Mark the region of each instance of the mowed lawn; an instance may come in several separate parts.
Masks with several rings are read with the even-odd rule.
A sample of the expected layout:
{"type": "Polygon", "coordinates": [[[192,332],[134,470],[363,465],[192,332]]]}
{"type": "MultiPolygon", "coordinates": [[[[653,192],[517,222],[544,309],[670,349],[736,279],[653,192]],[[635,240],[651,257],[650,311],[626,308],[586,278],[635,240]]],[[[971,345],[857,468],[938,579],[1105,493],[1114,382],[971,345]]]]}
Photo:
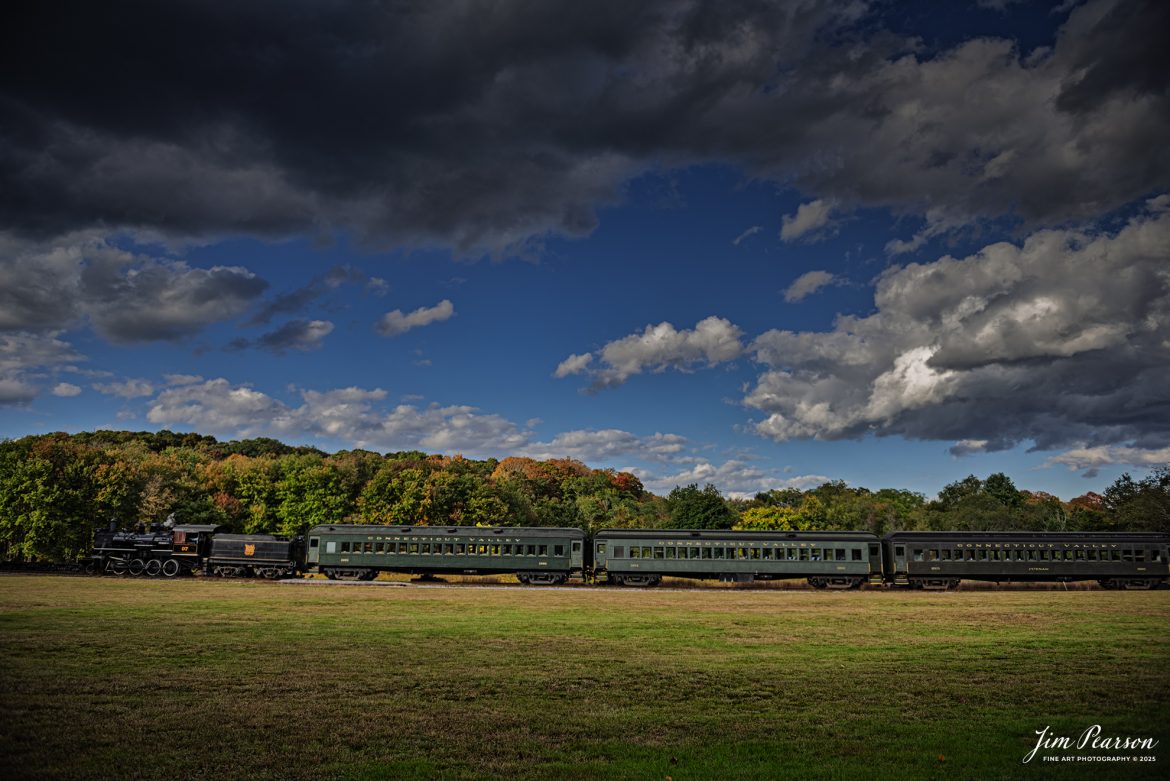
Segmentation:
{"type": "Polygon", "coordinates": [[[369,587],[196,580],[175,581],[0,575],[0,778],[458,779],[1007,778],[1165,777],[1170,768],[1170,591],[1117,593],[1100,591],[825,592],[727,589],[663,590],[369,587]],[[1043,727],[1072,736],[1093,723],[1110,735],[1157,738],[1157,764],[1117,766],[1020,764],[1043,727]]]}

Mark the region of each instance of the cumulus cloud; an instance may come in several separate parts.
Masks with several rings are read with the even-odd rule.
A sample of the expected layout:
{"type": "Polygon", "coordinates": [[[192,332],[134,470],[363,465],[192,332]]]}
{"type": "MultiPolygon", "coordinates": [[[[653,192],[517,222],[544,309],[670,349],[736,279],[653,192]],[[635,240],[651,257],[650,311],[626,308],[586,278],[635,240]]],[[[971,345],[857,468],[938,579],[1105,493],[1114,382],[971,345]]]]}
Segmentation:
{"type": "Polygon", "coordinates": [[[118,396],[124,398],[134,398],[150,396],[154,393],[154,387],[152,383],[144,379],[125,379],[127,380],[107,383],[98,383],[91,386],[102,394],[118,396]]]}
{"type": "Polygon", "coordinates": [[[531,429],[541,421],[534,419],[521,424],[472,406],[405,403],[386,405],[388,395],[384,389],[345,388],[297,391],[298,401],[289,403],[252,387],[218,379],[167,386],[148,405],[147,420],[161,426],[191,425],[194,429],[227,437],[272,436],[292,439],[321,437],[344,442],[350,446],[391,451],[417,449],[432,452],[475,454],[487,457],[523,455],[535,458],[572,458],[594,464],[626,457],[652,463],[683,463],[694,460],[687,452],[690,442],[680,435],[661,432],[643,436],[617,429],[566,431],[547,441],[536,441],[531,429]]]}
{"type": "Polygon", "coordinates": [[[692,330],[677,330],[669,321],[647,326],[642,331],[608,343],[597,354],[601,366],[589,370],[592,354],[572,355],[558,366],[554,376],[561,377],[588,371],[594,376],[593,390],[622,384],[630,377],[647,371],[658,372],[671,368],[685,371],[702,364],[712,366],[737,358],[743,351],[742,330],[726,319],[713,316],[700,321],[692,330]]]}
{"type": "Polygon", "coordinates": [[[400,335],[413,329],[448,320],[456,313],[450,300],[445,299],[432,307],[421,307],[407,314],[403,314],[402,310],[395,310],[388,312],[381,318],[376,327],[377,331],[383,336],[392,337],[400,335]]]}
{"type": "Polygon", "coordinates": [[[90,230],[40,242],[0,233],[0,318],[0,330],[59,330],[87,321],[106,339],[121,343],[172,340],[193,335],[209,324],[239,316],[261,294],[268,284],[245,268],[234,266],[192,267],[183,261],[134,253],[117,246],[108,235],[90,230]]]}
{"type": "Polygon", "coordinates": [[[522,448],[530,441],[530,433],[505,418],[463,405],[420,407],[404,403],[385,410],[381,405],[388,395],[381,389],[344,388],[325,391],[302,390],[299,404],[289,404],[245,385],[235,385],[222,378],[165,389],[151,401],[146,418],[158,425],[188,425],[199,430],[230,436],[330,437],[360,447],[388,450],[422,449],[431,451],[495,456],[522,448]]]}
{"type": "Polygon", "coordinates": [[[586,463],[609,462],[617,458],[635,458],[647,461],[668,462],[686,458],[683,454],[688,445],[688,440],[681,435],[657,433],[650,436],[641,436],[619,429],[575,430],[559,434],[550,441],[533,443],[524,450],[524,454],[537,459],[572,458],[586,463]]]}
{"type": "Polygon", "coordinates": [[[293,419],[289,408],[281,402],[264,393],[245,386],[234,386],[225,379],[219,378],[200,383],[173,387],[159,393],[149,406],[147,418],[152,423],[163,425],[187,424],[199,430],[220,433],[234,433],[244,437],[292,429],[293,419]]]}
{"type": "Polygon", "coordinates": [[[55,396],[62,397],[73,397],[81,394],[82,390],[80,386],[70,383],[64,382],[60,382],[53,387],[50,392],[55,396]]]}
{"type": "Polygon", "coordinates": [[[1146,468],[1170,466],[1170,447],[1151,449],[1131,447],[1102,445],[1093,447],[1074,448],[1048,458],[1045,462],[1044,466],[1063,465],[1074,471],[1091,470],[1104,466],[1119,465],[1146,468]]]}
{"type": "Polygon", "coordinates": [[[718,464],[702,460],[679,472],[665,475],[656,475],[646,470],[638,469],[633,470],[647,489],[660,495],[666,495],[676,487],[694,484],[702,486],[708,483],[716,485],[723,494],[731,498],[749,499],[757,493],[786,488],[808,489],[830,481],[826,476],[818,475],[784,476],[741,459],[731,459],[718,464]]]}
{"type": "Polygon", "coordinates": [[[142,259],[128,268],[122,263],[93,263],[83,271],[82,278],[86,294],[87,312],[96,330],[113,342],[138,342],[179,339],[196,333],[209,324],[241,315],[268,284],[243,267],[192,268],[180,261],[142,259]]]}
{"type": "Polygon", "coordinates": [[[19,378],[5,377],[0,377],[0,405],[15,405],[27,403],[38,395],[39,389],[19,378]]]}
{"type": "Polygon", "coordinates": [[[792,215],[785,215],[782,220],[781,239],[787,242],[793,241],[803,237],[816,238],[818,231],[830,224],[830,216],[834,205],[831,201],[821,200],[816,200],[799,206],[796,213],[792,215]]]}
{"type": "Polygon", "coordinates": [[[1170,443],[1170,420],[1164,400],[1170,368],[1170,213],[1138,215],[1115,234],[1044,229],[1019,244],[993,243],[974,255],[888,269],[878,280],[875,292],[876,313],[867,317],[841,316],[831,332],[768,331],[749,347],[766,369],[743,401],[766,416],[755,425],[760,434],[779,441],[795,438],[839,439],[894,434],[916,439],[985,440],[996,450],[1029,439],[1041,450],[1086,443],[1097,445],[1131,441],[1147,448],[1170,443]]]}
{"type": "Polygon", "coordinates": [[[0,330],[0,405],[26,403],[38,395],[47,372],[69,369],[86,358],[76,352],[70,344],[58,338],[58,332],[38,333],[16,332],[5,333],[0,330]]]}
{"type": "MultiPolygon", "coordinates": [[[[477,4],[438,0],[402,13],[397,6],[361,2],[295,3],[297,11],[256,21],[256,7],[147,2],[116,18],[81,0],[32,10],[9,25],[0,65],[23,76],[3,87],[6,127],[0,139],[0,226],[43,235],[98,225],[150,229],[178,235],[275,235],[340,230],[381,245],[450,247],[463,254],[524,253],[551,235],[582,236],[596,227],[598,207],[619,200],[624,183],[657,165],[681,166],[712,160],[730,163],[750,176],[791,184],[820,204],[876,205],[919,216],[938,203],[959,223],[1012,213],[1037,225],[1101,214],[1167,184],[1170,156],[1155,140],[1170,135],[1163,29],[1170,23],[1166,4],[1147,0],[1092,0],[1072,10],[1051,47],[1025,53],[1015,41],[985,35],[941,50],[926,49],[894,7],[875,3],[706,3],[699,0],[595,3],[477,4]],[[158,29],[185,30],[168,47],[153,44],[158,29]],[[89,88],[81,99],[75,89],[78,63],[85,63],[89,88]],[[58,39],[72,42],[65,56],[41,44],[58,39]]],[[[817,216],[807,208],[785,225],[789,239],[807,235],[817,216]]]]}
{"type": "Polygon", "coordinates": [[[965,439],[957,442],[949,448],[950,455],[960,457],[984,452],[988,451],[989,441],[984,439],[965,439]]]}
{"type": "Polygon", "coordinates": [[[833,274],[825,271],[815,270],[806,273],[797,278],[784,292],[785,302],[792,303],[798,302],[826,286],[833,284],[836,280],[833,274]]]}

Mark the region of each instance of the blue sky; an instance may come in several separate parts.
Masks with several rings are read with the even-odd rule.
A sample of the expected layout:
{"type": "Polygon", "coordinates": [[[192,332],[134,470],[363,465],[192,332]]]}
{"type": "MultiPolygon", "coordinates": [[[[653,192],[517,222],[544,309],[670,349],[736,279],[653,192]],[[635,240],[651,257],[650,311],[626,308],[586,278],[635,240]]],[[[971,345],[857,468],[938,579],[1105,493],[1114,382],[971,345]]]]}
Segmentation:
{"type": "Polygon", "coordinates": [[[967,474],[1009,473],[1020,486],[1069,498],[1170,461],[1166,379],[1170,362],[1170,163],[1160,143],[1170,126],[1156,4],[1108,0],[1040,9],[1036,3],[964,3],[948,17],[931,4],[839,3],[714,9],[701,3],[648,4],[644,19],[601,4],[586,23],[498,4],[432,3],[411,17],[379,16],[357,3],[259,25],[263,2],[210,19],[197,4],[138,8],[122,46],[85,59],[106,22],[80,7],[70,30],[30,16],[24,38],[80,42],[58,63],[27,44],[11,55],[38,59],[27,81],[3,87],[16,131],[0,136],[6,196],[0,199],[0,436],[106,428],[191,430],[226,438],[268,436],[322,447],[579,458],[592,466],[631,469],[660,494],[678,484],[711,482],[730,495],[833,480],[933,493],[967,474]],[[144,45],[160,14],[192,31],[174,53],[144,45]],[[70,93],[91,62],[94,98],[70,93]],[[306,23],[335,37],[296,36],[306,23]]]}

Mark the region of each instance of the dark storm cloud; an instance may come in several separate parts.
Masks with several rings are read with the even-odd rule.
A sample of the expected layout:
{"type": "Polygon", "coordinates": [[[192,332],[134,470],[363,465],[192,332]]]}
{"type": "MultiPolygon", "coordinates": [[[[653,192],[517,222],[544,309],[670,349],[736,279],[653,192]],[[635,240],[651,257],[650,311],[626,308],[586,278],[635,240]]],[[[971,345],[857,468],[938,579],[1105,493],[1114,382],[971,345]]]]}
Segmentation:
{"type": "Polygon", "coordinates": [[[1165,30],[1170,30],[1170,3],[1153,1],[1149,2],[1125,2],[1103,9],[1100,17],[1084,20],[1064,31],[1066,36],[1079,38],[1071,63],[1070,74],[1059,95],[1057,105],[1061,110],[1080,113],[1090,111],[1117,94],[1152,98],[1161,102],[1162,111],[1166,109],[1165,99],[1170,91],[1170,48],[1166,44],[1165,30]]]}
{"type": "Polygon", "coordinates": [[[521,252],[550,233],[577,236],[594,229],[598,207],[620,198],[624,182],[646,170],[720,159],[842,204],[877,204],[927,216],[927,232],[941,232],[971,219],[1013,212],[1038,222],[1096,215],[1167,183],[1170,160],[1144,142],[1170,133],[1158,25],[1165,13],[1152,3],[1107,0],[1076,9],[1053,51],[1022,57],[1010,41],[980,39],[931,55],[916,54],[915,40],[881,31],[882,17],[862,3],[658,2],[295,2],[176,2],[26,4],[8,15],[0,43],[0,227],[50,234],[86,226],[145,226],[183,235],[235,232],[269,234],[347,229],[376,244],[448,246],[467,254],[521,252]],[[1128,67],[1141,69],[1135,83],[1124,80],[1128,67]]]}

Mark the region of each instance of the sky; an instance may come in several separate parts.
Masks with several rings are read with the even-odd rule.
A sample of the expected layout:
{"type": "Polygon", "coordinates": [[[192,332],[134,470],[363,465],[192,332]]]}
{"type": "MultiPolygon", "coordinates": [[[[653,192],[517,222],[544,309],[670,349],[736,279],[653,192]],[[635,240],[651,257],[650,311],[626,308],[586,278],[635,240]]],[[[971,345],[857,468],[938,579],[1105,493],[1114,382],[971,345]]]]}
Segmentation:
{"type": "Polygon", "coordinates": [[[0,39],[0,437],[105,429],[197,431],[224,439],[265,436],[326,449],[415,450],[473,457],[568,457],[637,474],[651,491],[710,482],[731,497],[831,481],[934,493],[968,474],[1008,473],[1020,487],[1070,498],[1170,463],[1170,62],[1164,42],[1170,5],[1136,0],[919,2],[605,2],[434,0],[423,2],[175,2],[43,3],[11,12],[0,39]]]}

